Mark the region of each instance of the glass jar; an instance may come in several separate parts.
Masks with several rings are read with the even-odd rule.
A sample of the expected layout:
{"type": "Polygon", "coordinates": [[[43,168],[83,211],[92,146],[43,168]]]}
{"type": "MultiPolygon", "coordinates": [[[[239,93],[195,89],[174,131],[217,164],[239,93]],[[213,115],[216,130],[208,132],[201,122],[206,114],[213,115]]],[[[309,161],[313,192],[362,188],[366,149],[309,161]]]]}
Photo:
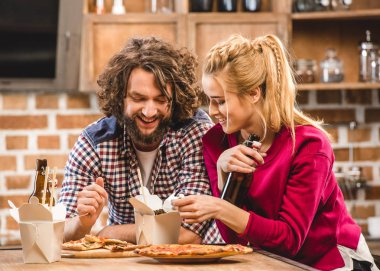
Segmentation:
{"type": "Polygon", "coordinates": [[[315,9],[313,10],[318,11],[326,11],[330,10],[331,6],[330,0],[315,0],[315,9]]]}
{"type": "Polygon", "coordinates": [[[295,61],[294,66],[295,74],[295,78],[297,83],[311,83],[315,82],[316,68],[316,62],[315,60],[305,59],[299,59],[295,61]]]}
{"type": "Polygon", "coordinates": [[[320,79],[322,83],[342,82],[344,78],[343,63],[336,55],[336,50],[331,48],[330,48],[326,50],[326,57],[322,60],[320,64],[321,72],[321,77],[320,79]]]}
{"type": "Polygon", "coordinates": [[[315,0],[295,0],[294,5],[295,10],[298,12],[305,12],[314,11],[316,7],[316,3],[315,0]]]}
{"type": "Polygon", "coordinates": [[[123,4],[123,0],[114,0],[113,3],[112,10],[112,14],[121,15],[121,14],[125,14],[126,12],[125,8],[123,4]]]}
{"type": "Polygon", "coordinates": [[[351,3],[352,5],[352,0],[331,0],[331,6],[334,11],[340,11],[349,10],[351,3]]]}
{"type": "Polygon", "coordinates": [[[174,12],[174,0],[151,0],[147,1],[147,6],[148,4],[147,10],[152,13],[163,13],[168,14],[174,12]]]}
{"type": "Polygon", "coordinates": [[[374,82],[378,80],[378,56],[379,58],[378,50],[379,46],[375,43],[371,41],[371,33],[368,29],[366,32],[366,40],[359,44],[360,61],[359,70],[359,80],[362,82],[374,82]]]}
{"type": "Polygon", "coordinates": [[[261,4],[261,0],[243,0],[243,10],[245,11],[252,12],[259,11],[260,9],[261,4]]]}
{"type": "Polygon", "coordinates": [[[104,0],[96,0],[95,9],[95,13],[100,15],[101,14],[105,14],[105,5],[104,0]]]}
{"type": "Polygon", "coordinates": [[[376,69],[376,82],[380,82],[380,52],[379,50],[378,55],[376,69]]]}

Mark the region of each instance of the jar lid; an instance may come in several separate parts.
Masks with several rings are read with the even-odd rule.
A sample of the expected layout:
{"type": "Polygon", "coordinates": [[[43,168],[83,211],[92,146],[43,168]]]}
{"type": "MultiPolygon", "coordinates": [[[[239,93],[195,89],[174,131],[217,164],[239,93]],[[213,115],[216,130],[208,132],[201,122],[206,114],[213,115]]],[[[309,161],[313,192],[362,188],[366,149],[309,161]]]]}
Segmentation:
{"type": "Polygon", "coordinates": [[[312,66],[316,65],[316,61],[312,59],[297,59],[294,63],[295,66],[312,66]]]}

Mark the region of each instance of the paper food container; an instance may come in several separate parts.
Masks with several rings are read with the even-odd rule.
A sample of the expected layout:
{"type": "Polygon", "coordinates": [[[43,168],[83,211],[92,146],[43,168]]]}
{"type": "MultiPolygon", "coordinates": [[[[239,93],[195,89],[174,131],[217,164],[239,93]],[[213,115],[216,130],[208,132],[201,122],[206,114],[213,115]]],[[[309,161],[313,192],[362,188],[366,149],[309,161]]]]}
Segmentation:
{"type": "Polygon", "coordinates": [[[61,247],[63,240],[64,229],[66,213],[66,209],[64,205],[58,204],[50,209],[39,203],[37,198],[33,198],[30,203],[25,204],[18,208],[15,208],[14,204],[10,203],[11,207],[10,212],[11,216],[19,223],[24,263],[52,263],[61,259],[61,247]]]}
{"type": "MultiPolygon", "coordinates": [[[[163,208],[163,201],[156,195],[151,195],[148,190],[144,187],[145,194],[137,196],[128,200],[133,205],[135,212],[136,236],[136,244],[150,244],[154,245],[159,244],[177,244],[178,240],[181,223],[181,219],[178,211],[166,209],[166,213],[155,215],[154,211],[163,208]]],[[[165,206],[169,204],[172,198],[168,198],[164,203],[165,206]]]]}

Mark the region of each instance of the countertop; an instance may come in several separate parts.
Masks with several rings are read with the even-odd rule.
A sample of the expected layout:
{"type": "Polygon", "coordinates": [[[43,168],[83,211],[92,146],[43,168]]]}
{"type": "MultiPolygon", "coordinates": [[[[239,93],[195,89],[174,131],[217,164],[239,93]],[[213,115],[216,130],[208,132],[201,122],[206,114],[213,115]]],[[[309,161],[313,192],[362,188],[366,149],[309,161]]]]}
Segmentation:
{"type": "Polygon", "coordinates": [[[42,271],[46,270],[73,271],[71,270],[80,271],[105,271],[122,270],[145,271],[168,271],[173,270],[190,271],[194,271],[194,268],[207,271],[216,271],[225,270],[244,271],[248,270],[252,271],[257,270],[280,270],[284,271],[289,270],[316,270],[312,268],[284,258],[264,251],[255,251],[251,254],[226,257],[214,263],[198,263],[194,262],[187,264],[166,264],[160,263],[153,259],[145,257],[119,258],[108,258],[84,259],[62,258],[61,261],[49,264],[23,264],[22,250],[0,250],[0,271],[6,270],[9,271],[15,270],[19,271],[28,270],[35,270],[42,271]]]}

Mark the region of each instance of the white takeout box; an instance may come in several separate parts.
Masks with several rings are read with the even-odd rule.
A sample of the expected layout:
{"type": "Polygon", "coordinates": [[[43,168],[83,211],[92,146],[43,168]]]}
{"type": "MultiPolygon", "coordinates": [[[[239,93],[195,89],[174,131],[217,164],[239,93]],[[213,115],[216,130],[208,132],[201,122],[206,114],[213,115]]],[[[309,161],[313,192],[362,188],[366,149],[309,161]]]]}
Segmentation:
{"type": "MultiPolygon", "coordinates": [[[[181,219],[178,211],[174,210],[163,214],[155,215],[154,210],[163,209],[163,201],[156,195],[151,195],[148,190],[144,187],[145,198],[142,194],[129,199],[135,210],[136,238],[136,244],[150,244],[154,245],[159,244],[177,244],[178,240],[181,223],[181,219]]],[[[168,198],[167,200],[172,200],[168,198]]]]}
{"type": "Polygon", "coordinates": [[[30,203],[24,204],[18,208],[11,204],[13,206],[10,210],[11,216],[19,223],[24,263],[52,263],[61,259],[61,247],[63,240],[64,229],[66,213],[66,207],[62,204],[58,204],[50,209],[50,208],[39,203],[37,198],[33,198],[30,203]]]}

